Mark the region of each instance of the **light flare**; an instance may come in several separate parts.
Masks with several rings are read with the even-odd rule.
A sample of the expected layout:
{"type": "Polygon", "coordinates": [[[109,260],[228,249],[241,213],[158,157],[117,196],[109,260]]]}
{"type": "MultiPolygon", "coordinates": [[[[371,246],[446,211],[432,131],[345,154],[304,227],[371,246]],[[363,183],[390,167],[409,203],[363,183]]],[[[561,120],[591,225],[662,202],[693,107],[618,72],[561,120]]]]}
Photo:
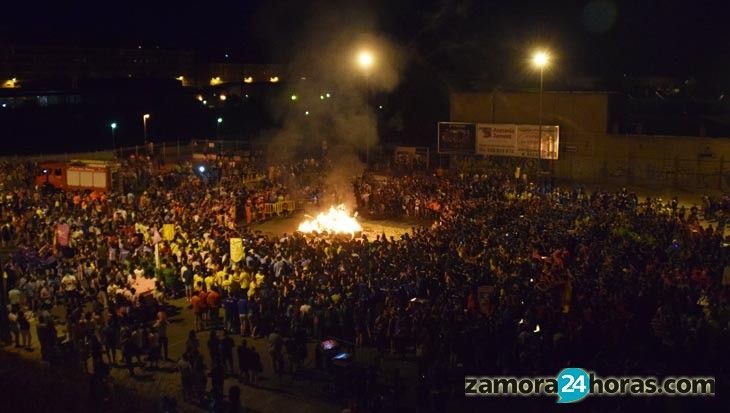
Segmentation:
{"type": "Polygon", "coordinates": [[[358,222],[355,215],[351,216],[344,205],[331,206],[328,211],[319,213],[316,217],[304,221],[298,226],[298,231],[305,233],[335,233],[354,234],[363,230],[358,222]]]}

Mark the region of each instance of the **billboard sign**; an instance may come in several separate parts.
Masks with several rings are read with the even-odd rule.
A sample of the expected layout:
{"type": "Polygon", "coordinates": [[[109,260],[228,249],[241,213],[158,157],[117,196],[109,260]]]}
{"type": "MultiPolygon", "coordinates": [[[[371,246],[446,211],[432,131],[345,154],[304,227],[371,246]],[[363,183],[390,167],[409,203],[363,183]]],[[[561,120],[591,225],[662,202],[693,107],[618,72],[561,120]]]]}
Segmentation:
{"type": "Polygon", "coordinates": [[[477,124],[476,154],[482,155],[505,156],[518,156],[516,152],[516,135],[517,125],[513,124],[477,124]]]}
{"type": "Polygon", "coordinates": [[[559,126],[555,125],[530,125],[508,124],[476,124],[475,150],[477,155],[508,156],[549,159],[554,160],[558,159],[559,145],[559,126]],[[540,155],[537,154],[540,147],[540,155]]]}
{"type": "Polygon", "coordinates": [[[517,156],[532,158],[536,158],[558,160],[559,144],[559,126],[555,125],[542,125],[542,127],[535,125],[518,125],[516,138],[517,152],[517,156]],[[538,157],[538,147],[540,151],[540,155],[538,157]]]}
{"type": "Polygon", "coordinates": [[[438,122],[438,152],[445,154],[456,154],[465,155],[474,154],[476,141],[476,124],[472,123],[448,122],[438,122]]]}

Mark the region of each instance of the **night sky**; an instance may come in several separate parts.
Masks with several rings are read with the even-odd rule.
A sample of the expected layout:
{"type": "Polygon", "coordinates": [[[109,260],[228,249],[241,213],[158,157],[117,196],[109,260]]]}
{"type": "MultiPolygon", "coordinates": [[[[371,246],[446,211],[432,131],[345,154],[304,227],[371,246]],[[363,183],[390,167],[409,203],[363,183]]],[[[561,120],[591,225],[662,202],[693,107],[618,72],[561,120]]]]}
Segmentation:
{"type": "Polygon", "coordinates": [[[286,63],[295,53],[307,31],[319,25],[336,33],[339,25],[355,24],[388,37],[405,47],[413,58],[431,67],[445,79],[476,79],[494,83],[518,81],[525,56],[532,45],[545,45],[556,53],[559,74],[614,78],[627,74],[631,76],[655,75],[698,78],[720,88],[727,84],[730,71],[730,47],[725,10],[721,2],[664,0],[613,1],[609,0],[573,1],[386,0],[312,2],[311,1],[242,1],[175,3],[151,1],[141,2],[102,1],[60,2],[8,2],[2,7],[3,23],[0,27],[0,42],[34,44],[179,48],[194,49],[214,60],[222,60],[225,52],[238,61],[286,63]]]}

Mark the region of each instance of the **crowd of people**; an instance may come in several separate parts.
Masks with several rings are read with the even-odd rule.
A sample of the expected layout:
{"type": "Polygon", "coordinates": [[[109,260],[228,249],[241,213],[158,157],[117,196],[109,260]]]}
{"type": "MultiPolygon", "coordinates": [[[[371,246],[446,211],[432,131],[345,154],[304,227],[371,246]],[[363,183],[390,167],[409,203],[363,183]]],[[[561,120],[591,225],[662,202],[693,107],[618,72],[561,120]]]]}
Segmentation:
{"type": "MultiPolygon", "coordinates": [[[[123,195],[66,192],[45,195],[30,185],[7,190],[1,212],[4,226],[18,250],[4,266],[11,292],[11,315],[18,319],[22,309],[32,310],[38,319],[38,335],[45,360],[59,356],[53,306],[65,305],[65,341],[84,366],[90,358],[95,372],[104,357],[113,364],[118,350],[131,374],[135,374],[135,358],[153,368],[166,357],[167,299],[184,294],[196,321],[178,365],[184,394],[200,400],[207,392],[206,377],[211,377],[213,395],[223,395],[223,376],[235,373],[245,383],[255,385],[262,357],[243,342],[237,348],[231,336],[269,337],[269,355],[276,374],[295,373],[307,357],[307,342],[336,337],[344,342],[377,348],[381,357],[417,357],[419,404],[443,412],[453,393],[462,387],[464,374],[551,375],[568,364],[587,366],[606,375],[705,373],[718,376],[729,367],[722,350],[730,344],[729,279],[722,276],[729,263],[723,222],[705,223],[700,210],[654,199],[642,200],[630,191],[587,193],[584,189],[539,187],[511,174],[388,177],[364,175],[352,182],[359,212],[388,217],[412,216],[431,219],[432,226],[414,228],[399,239],[375,233],[356,237],[293,233],[270,237],[249,230],[249,220],[237,214],[248,198],[285,195],[287,186],[278,182],[275,170],[262,190],[245,189],[235,167],[222,166],[221,180],[206,182],[189,169],[156,173],[151,162],[129,163],[136,187],[123,195]],[[196,334],[207,330],[211,369],[205,366],[196,334]],[[241,249],[230,249],[231,239],[241,238],[241,249]],[[171,224],[174,231],[166,234],[163,224],[171,224]]],[[[344,393],[368,410],[370,386],[354,385],[344,393]]],[[[27,344],[18,320],[18,346],[27,344]]],[[[722,203],[712,213],[727,209],[722,203]]]]}

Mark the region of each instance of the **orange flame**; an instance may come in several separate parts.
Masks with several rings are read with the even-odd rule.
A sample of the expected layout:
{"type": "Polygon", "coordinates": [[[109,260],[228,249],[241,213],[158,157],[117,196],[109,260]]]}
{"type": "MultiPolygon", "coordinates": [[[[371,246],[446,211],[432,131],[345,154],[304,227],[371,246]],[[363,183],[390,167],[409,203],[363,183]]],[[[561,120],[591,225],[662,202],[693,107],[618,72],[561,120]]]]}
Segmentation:
{"type": "Polygon", "coordinates": [[[361,226],[358,222],[355,216],[350,216],[344,205],[339,205],[330,207],[329,211],[320,213],[314,218],[303,221],[298,227],[298,231],[305,233],[323,233],[321,232],[353,234],[362,230],[361,226]]]}

